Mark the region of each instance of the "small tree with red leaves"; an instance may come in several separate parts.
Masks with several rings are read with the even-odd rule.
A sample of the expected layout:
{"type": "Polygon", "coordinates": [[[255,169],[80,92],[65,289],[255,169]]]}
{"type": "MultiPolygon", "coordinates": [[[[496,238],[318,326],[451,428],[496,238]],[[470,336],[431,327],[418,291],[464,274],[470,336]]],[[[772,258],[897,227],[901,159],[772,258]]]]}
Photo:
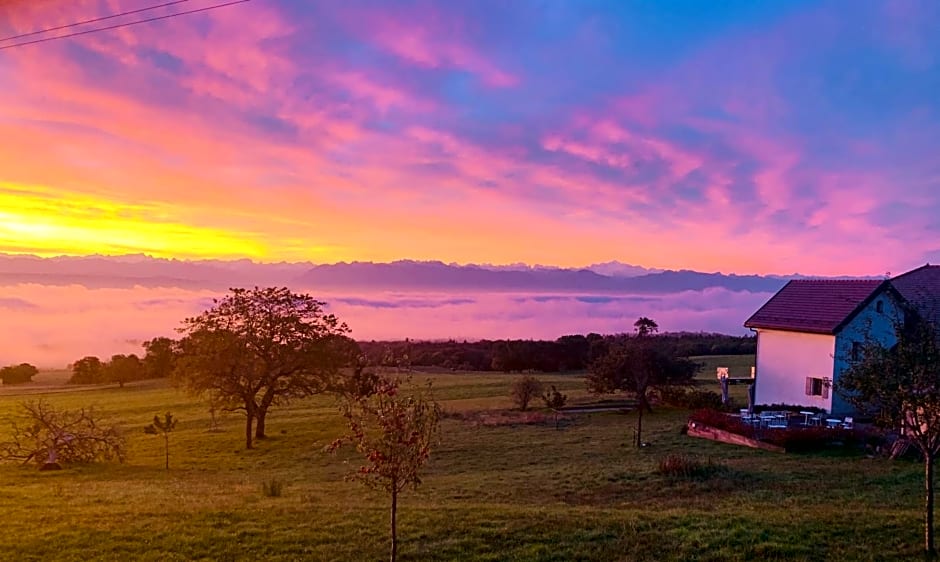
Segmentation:
{"type": "Polygon", "coordinates": [[[416,390],[403,395],[401,391],[401,379],[380,377],[368,396],[348,397],[343,406],[343,412],[349,427],[349,433],[333,442],[328,448],[332,453],[347,442],[354,444],[357,451],[365,457],[366,463],[350,476],[372,488],[384,491],[391,496],[390,523],[391,546],[390,561],[395,562],[397,558],[397,510],[399,494],[409,487],[416,489],[421,482],[420,472],[430,458],[431,448],[436,436],[441,412],[439,404],[429,397],[430,382],[426,392],[416,390]]]}

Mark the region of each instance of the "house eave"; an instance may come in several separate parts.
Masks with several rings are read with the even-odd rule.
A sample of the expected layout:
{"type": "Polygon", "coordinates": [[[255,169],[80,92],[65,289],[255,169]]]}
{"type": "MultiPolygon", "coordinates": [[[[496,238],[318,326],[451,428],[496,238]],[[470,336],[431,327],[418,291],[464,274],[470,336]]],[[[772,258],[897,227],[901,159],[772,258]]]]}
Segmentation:
{"type": "Polygon", "coordinates": [[[762,323],[745,323],[744,327],[756,330],[766,330],[781,331],[797,333],[802,333],[818,335],[835,335],[836,331],[824,329],[817,329],[778,325],[762,323]]]}

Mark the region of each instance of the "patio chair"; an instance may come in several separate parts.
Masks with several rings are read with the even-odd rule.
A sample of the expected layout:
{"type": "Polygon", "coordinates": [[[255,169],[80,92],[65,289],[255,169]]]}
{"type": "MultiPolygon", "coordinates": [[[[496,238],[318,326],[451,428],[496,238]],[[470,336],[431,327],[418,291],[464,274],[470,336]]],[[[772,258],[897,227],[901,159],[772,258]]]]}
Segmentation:
{"type": "Polygon", "coordinates": [[[843,422],[842,424],[842,428],[847,429],[853,429],[854,427],[854,421],[853,417],[845,417],[843,422]]]}
{"type": "Polygon", "coordinates": [[[770,420],[767,427],[771,429],[784,429],[788,428],[788,419],[786,415],[774,415],[770,420]]]}

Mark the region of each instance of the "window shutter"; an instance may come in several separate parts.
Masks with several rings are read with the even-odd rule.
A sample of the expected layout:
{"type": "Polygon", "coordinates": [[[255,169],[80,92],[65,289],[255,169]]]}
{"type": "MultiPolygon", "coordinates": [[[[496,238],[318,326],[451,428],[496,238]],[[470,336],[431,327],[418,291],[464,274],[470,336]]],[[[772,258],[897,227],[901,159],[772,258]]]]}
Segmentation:
{"type": "Polygon", "coordinates": [[[805,382],[805,394],[809,396],[813,394],[813,379],[810,377],[806,377],[805,382]]]}
{"type": "Polygon", "coordinates": [[[823,382],[822,387],[822,398],[824,399],[828,399],[829,397],[829,386],[831,385],[826,384],[824,380],[823,382]]]}

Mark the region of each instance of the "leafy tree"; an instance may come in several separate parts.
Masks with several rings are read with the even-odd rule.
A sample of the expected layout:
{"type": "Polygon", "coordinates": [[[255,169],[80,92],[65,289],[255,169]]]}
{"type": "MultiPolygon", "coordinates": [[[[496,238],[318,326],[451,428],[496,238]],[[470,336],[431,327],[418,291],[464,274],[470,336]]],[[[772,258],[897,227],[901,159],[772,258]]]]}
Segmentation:
{"type": "Polygon", "coordinates": [[[491,368],[496,371],[511,372],[521,372],[527,367],[528,363],[524,347],[523,342],[519,341],[508,340],[498,342],[494,347],[492,354],[491,368]]]}
{"type": "Polygon", "coordinates": [[[835,384],[836,391],[861,412],[872,417],[882,427],[892,430],[900,430],[903,438],[908,439],[923,456],[925,467],[925,501],[924,506],[925,552],[930,557],[936,557],[934,534],[934,461],[940,449],[940,348],[936,327],[910,314],[905,324],[898,323],[895,328],[897,343],[891,349],[871,340],[862,347],[861,357],[839,376],[835,384]]]}
{"type": "Polygon", "coordinates": [[[144,378],[144,367],[142,362],[136,354],[125,355],[119,354],[113,356],[109,362],[105,365],[103,374],[105,382],[116,383],[122,388],[126,383],[144,378]]]}
{"type": "Polygon", "coordinates": [[[165,468],[169,471],[169,433],[175,429],[178,420],[172,416],[171,412],[166,412],[162,420],[159,415],[155,415],[153,419],[153,423],[144,428],[145,433],[155,435],[162,435],[164,439],[165,449],[165,468]]]}
{"type": "Polygon", "coordinates": [[[143,343],[145,354],[143,360],[144,376],[147,378],[165,378],[170,376],[174,370],[176,359],[176,351],[175,347],[176,343],[173,339],[165,337],[158,337],[143,343]]]}
{"type": "Polygon", "coordinates": [[[72,366],[72,375],[68,381],[69,384],[98,384],[104,382],[104,365],[97,356],[87,356],[75,362],[72,366]]]}
{"type": "Polygon", "coordinates": [[[645,316],[638,318],[634,325],[637,336],[648,336],[658,332],[658,324],[653,320],[645,316]]]}
{"type": "Polygon", "coordinates": [[[642,446],[642,422],[644,410],[652,412],[648,391],[672,385],[684,385],[690,382],[696,371],[697,365],[687,359],[674,357],[659,349],[645,337],[636,338],[622,338],[610,343],[606,354],[596,359],[591,365],[587,381],[588,389],[595,393],[611,393],[621,391],[634,393],[638,401],[635,446],[642,446]]]}
{"type": "Polygon", "coordinates": [[[510,391],[510,397],[514,404],[522,411],[526,411],[531,401],[542,393],[542,383],[536,378],[532,376],[524,376],[513,381],[510,391]]]}
{"type": "Polygon", "coordinates": [[[323,303],[306,294],[296,294],[285,288],[257,288],[251,289],[233,289],[210,309],[195,317],[184,320],[174,378],[192,393],[208,396],[226,409],[243,411],[246,416],[246,448],[252,448],[253,440],[265,438],[266,417],[271,407],[291,399],[324,391],[334,385],[341,367],[350,363],[349,329],[333,315],[324,313],[323,303]]]}
{"type": "Polygon", "coordinates": [[[371,488],[381,490],[389,494],[391,500],[390,515],[390,561],[397,560],[397,508],[399,495],[409,487],[416,489],[421,483],[420,472],[429,459],[441,414],[440,406],[425,393],[411,392],[406,395],[401,393],[401,380],[382,377],[372,394],[354,399],[349,397],[343,407],[344,415],[348,423],[349,433],[330,444],[329,451],[335,451],[347,442],[354,444],[357,451],[365,457],[366,463],[352,476],[371,488]]]}
{"type": "Polygon", "coordinates": [[[11,440],[0,444],[0,459],[39,463],[48,468],[59,468],[59,462],[72,463],[85,463],[115,458],[123,463],[126,452],[126,441],[117,427],[109,424],[94,410],[84,408],[73,411],[59,409],[42,400],[21,403],[27,419],[25,424],[11,423],[11,440]]]}
{"type": "Polygon", "coordinates": [[[20,363],[22,364],[0,368],[0,379],[4,385],[8,385],[21,384],[31,382],[32,378],[40,371],[34,366],[27,363],[20,363]]]}

